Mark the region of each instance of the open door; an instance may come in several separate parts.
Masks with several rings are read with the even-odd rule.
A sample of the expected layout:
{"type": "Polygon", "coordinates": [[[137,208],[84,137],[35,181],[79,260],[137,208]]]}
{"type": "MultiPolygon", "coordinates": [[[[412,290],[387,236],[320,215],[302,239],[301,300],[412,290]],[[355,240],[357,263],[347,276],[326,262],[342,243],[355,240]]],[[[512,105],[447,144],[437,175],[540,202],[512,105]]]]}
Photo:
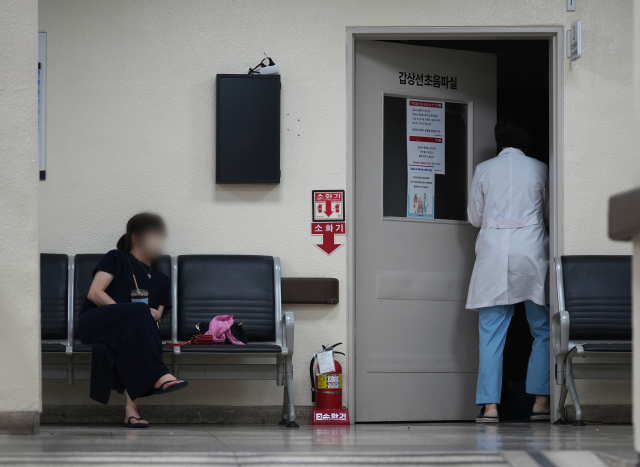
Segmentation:
{"type": "Polygon", "coordinates": [[[355,298],[356,422],[470,420],[476,416],[475,396],[478,362],[477,313],[465,309],[466,295],[475,257],[474,246],[478,231],[466,221],[466,204],[469,185],[475,165],[496,155],[493,130],[496,120],[496,56],[491,54],[372,41],[356,41],[355,58],[355,298]]]}

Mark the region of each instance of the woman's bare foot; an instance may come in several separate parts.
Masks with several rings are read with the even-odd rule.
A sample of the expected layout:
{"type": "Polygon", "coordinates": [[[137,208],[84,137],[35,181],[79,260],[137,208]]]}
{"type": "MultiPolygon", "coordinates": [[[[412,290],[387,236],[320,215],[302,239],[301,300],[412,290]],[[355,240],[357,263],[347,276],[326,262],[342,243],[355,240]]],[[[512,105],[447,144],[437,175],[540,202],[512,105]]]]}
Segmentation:
{"type": "Polygon", "coordinates": [[[132,401],[127,392],[126,396],[127,402],[125,409],[125,423],[136,424],[148,424],[148,420],[141,419],[140,415],[137,409],[137,401],[132,401]]]}
{"type": "Polygon", "coordinates": [[[136,409],[132,409],[128,407],[126,407],[125,412],[125,423],[134,424],[146,424],[150,423],[146,420],[141,418],[139,413],[136,409]]]}
{"type": "Polygon", "coordinates": [[[536,395],[536,397],[533,410],[534,413],[541,412],[549,412],[550,408],[550,396],[546,395],[536,395]]]}
{"type": "Polygon", "coordinates": [[[157,389],[163,388],[161,389],[166,389],[174,385],[182,382],[182,380],[180,380],[175,377],[171,374],[167,374],[163,376],[153,385],[157,389]],[[168,382],[168,383],[163,386],[164,382],[168,382]]]}
{"type": "Polygon", "coordinates": [[[485,413],[491,410],[496,410],[497,412],[498,404],[496,403],[489,403],[485,404],[485,413]]]}

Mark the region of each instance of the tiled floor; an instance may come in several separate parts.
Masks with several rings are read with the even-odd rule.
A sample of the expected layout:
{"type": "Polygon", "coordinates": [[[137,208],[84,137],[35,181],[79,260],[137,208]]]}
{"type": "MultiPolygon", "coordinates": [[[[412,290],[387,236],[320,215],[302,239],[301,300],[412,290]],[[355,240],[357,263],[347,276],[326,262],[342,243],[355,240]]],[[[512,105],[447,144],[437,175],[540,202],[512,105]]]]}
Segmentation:
{"type": "Polygon", "coordinates": [[[259,425],[157,425],[147,429],[129,430],[116,426],[43,426],[40,434],[33,436],[0,436],[0,465],[120,465],[271,465],[443,465],[452,466],[461,465],[545,467],[607,465],[595,452],[600,452],[635,461],[637,456],[633,448],[632,427],[627,425],[553,426],[542,424],[521,424],[477,425],[472,423],[394,424],[357,425],[349,427],[303,427],[296,429],[259,425]]]}

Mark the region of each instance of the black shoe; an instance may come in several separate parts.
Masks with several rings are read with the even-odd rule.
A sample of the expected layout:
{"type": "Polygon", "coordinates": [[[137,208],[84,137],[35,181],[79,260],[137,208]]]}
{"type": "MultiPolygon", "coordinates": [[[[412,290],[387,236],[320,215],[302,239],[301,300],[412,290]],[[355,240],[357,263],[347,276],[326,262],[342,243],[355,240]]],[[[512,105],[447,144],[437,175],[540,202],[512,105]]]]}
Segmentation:
{"type": "MultiPolygon", "coordinates": [[[[489,416],[485,415],[485,406],[483,406],[480,411],[480,412],[476,418],[476,423],[495,423],[499,422],[499,417],[497,416],[489,416]]],[[[497,410],[495,410],[495,411],[497,415],[497,410]]]]}

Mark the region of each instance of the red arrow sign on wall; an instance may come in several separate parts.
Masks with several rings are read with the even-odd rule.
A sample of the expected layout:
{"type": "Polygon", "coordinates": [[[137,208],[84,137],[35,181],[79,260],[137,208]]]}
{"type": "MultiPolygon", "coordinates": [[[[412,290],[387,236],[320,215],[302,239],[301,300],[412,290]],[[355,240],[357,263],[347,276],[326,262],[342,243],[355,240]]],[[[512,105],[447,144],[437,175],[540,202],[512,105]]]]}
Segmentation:
{"type": "Polygon", "coordinates": [[[332,208],[332,204],[330,200],[326,200],[325,213],[327,217],[331,216],[332,212],[333,214],[332,208]]]}
{"type": "Polygon", "coordinates": [[[316,246],[329,255],[339,248],[343,244],[335,244],[335,234],[345,234],[345,222],[336,222],[326,223],[322,223],[312,223],[312,234],[317,235],[323,235],[323,242],[320,244],[316,244],[316,246]]]}
{"type": "Polygon", "coordinates": [[[339,244],[335,244],[335,236],[334,238],[335,233],[331,232],[323,232],[323,244],[316,244],[319,248],[329,255],[338,248],[343,245],[339,244]]]}

